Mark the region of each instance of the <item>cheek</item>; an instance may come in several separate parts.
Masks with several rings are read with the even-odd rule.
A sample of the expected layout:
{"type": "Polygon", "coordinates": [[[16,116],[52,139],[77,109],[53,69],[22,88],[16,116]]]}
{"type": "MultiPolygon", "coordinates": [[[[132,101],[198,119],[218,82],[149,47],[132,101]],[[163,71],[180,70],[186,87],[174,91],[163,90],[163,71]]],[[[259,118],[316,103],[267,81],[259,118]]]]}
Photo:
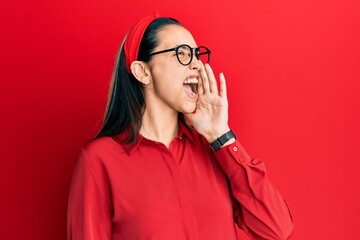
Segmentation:
{"type": "Polygon", "coordinates": [[[183,70],[181,68],[177,67],[171,67],[173,68],[167,67],[163,67],[159,66],[155,68],[154,67],[153,76],[154,82],[158,85],[162,85],[173,89],[178,88],[183,85],[185,78],[185,74],[183,70]]]}
{"type": "Polygon", "coordinates": [[[176,95],[181,93],[186,76],[186,67],[181,65],[177,62],[173,62],[172,59],[166,59],[162,61],[153,62],[151,68],[151,73],[153,78],[154,84],[156,91],[160,91],[166,95],[171,94],[176,95]]]}

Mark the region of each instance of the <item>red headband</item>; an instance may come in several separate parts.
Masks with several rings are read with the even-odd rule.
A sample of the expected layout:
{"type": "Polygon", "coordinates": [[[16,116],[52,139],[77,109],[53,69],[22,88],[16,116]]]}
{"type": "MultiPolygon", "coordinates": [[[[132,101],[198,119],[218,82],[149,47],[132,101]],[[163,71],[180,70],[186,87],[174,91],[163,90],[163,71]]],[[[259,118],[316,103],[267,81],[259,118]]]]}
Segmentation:
{"type": "Polygon", "coordinates": [[[146,17],[140,20],[136,25],[131,28],[126,37],[125,43],[124,44],[124,48],[126,60],[126,65],[127,71],[129,74],[131,73],[130,66],[133,61],[137,60],[141,40],[146,29],[152,21],[159,17],[159,13],[154,13],[153,15],[149,16],[146,17]]]}

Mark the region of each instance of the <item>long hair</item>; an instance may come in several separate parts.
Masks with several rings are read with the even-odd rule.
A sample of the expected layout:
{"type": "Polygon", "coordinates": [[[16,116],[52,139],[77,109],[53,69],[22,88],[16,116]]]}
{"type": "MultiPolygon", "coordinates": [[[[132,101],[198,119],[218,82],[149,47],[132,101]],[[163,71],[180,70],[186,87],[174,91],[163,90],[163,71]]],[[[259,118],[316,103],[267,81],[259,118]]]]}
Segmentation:
{"type": "MultiPolygon", "coordinates": [[[[139,133],[142,123],[142,119],[146,106],[145,102],[144,87],[132,74],[127,72],[123,41],[117,57],[112,77],[111,86],[109,92],[108,100],[102,127],[95,139],[104,136],[114,136],[126,130],[129,130],[129,134],[125,139],[121,139],[123,143],[135,143],[139,133]]],[[[148,62],[152,56],[148,56],[158,45],[157,33],[164,27],[168,25],[181,25],[177,20],[170,18],[159,18],[151,22],[145,31],[139,47],[138,58],[139,61],[148,62]]],[[[183,114],[179,114],[180,120],[185,122],[183,114]]]]}

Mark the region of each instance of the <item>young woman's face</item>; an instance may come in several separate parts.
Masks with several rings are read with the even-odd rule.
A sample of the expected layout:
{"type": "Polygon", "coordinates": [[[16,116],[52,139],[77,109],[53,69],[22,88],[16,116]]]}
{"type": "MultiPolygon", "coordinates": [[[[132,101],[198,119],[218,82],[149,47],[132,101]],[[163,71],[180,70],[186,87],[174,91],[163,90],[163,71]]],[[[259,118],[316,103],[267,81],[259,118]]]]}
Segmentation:
{"type": "MultiPolygon", "coordinates": [[[[171,51],[151,56],[152,57],[148,64],[152,77],[151,89],[147,89],[152,96],[152,100],[149,104],[160,104],[162,108],[170,108],[178,112],[187,113],[193,112],[196,108],[196,104],[198,97],[196,91],[199,78],[199,70],[202,66],[199,60],[194,56],[191,63],[186,66],[182,65],[178,60],[175,51],[171,51]]],[[[153,52],[155,52],[177,47],[178,45],[186,44],[193,48],[197,47],[196,43],[190,32],[181,26],[175,25],[169,25],[162,28],[157,35],[159,44],[154,50],[153,52]]]]}

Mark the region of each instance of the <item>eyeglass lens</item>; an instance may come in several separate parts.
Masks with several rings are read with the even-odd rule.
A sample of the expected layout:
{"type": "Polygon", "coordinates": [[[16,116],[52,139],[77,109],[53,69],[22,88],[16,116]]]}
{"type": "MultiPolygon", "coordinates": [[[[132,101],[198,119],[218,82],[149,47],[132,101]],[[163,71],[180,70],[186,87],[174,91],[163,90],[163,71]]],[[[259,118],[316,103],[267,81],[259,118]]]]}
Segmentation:
{"type": "MultiPolygon", "coordinates": [[[[178,48],[177,52],[177,56],[179,60],[183,65],[187,65],[190,64],[190,63],[194,57],[193,54],[194,51],[191,47],[186,45],[182,45],[178,48]]],[[[207,49],[203,47],[198,47],[200,48],[196,49],[195,50],[197,52],[196,56],[197,54],[198,59],[202,61],[204,63],[208,63],[209,61],[209,53],[207,49]]]]}

